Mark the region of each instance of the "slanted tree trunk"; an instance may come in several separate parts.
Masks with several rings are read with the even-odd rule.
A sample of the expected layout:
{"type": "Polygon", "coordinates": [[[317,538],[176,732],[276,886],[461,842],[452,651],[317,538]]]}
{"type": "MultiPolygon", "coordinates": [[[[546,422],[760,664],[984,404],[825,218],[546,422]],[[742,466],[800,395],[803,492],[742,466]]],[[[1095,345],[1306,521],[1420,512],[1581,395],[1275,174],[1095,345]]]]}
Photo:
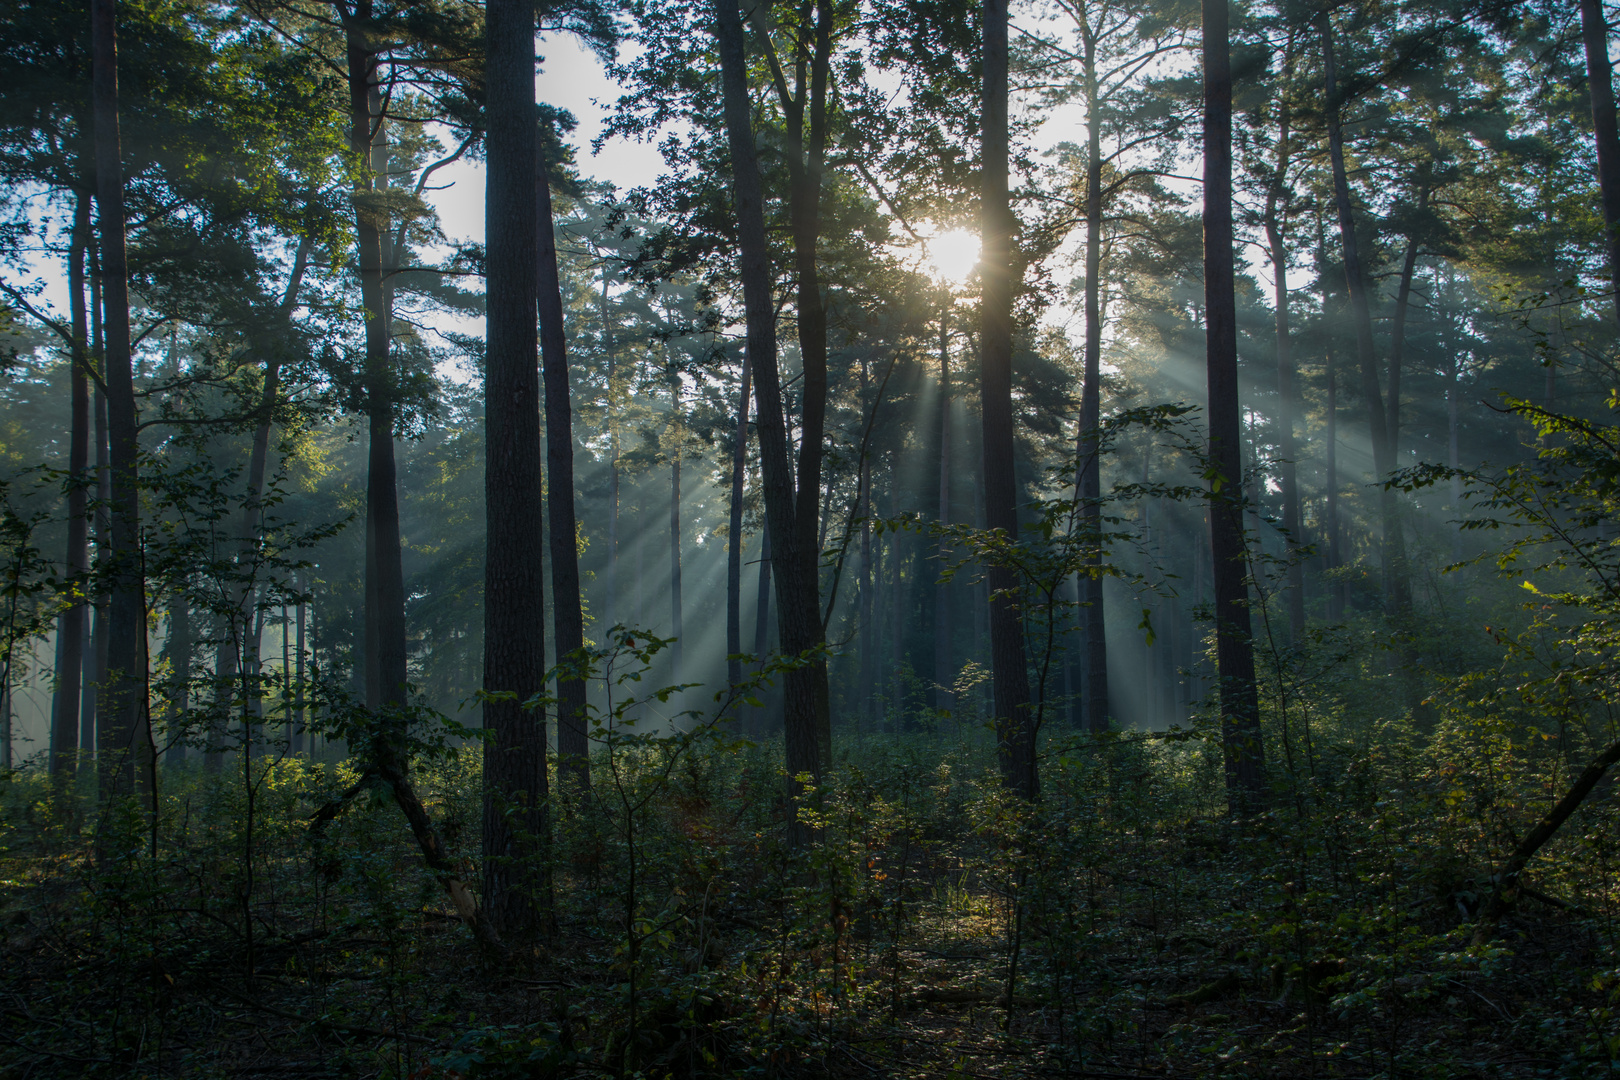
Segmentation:
{"type": "MultiPolygon", "coordinates": [[[[1292,348],[1285,230],[1290,195],[1286,185],[1293,152],[1290,102],[1285,92],[1279,96],[1278,135],[1274,177],[1268,187],[1263,218],[1274,275],[1274,303],[1279,401],[1279,474],[1283,505],[1282,522],[1288,548],[1286,604],[1291,638],[1296,643],[1302,641],[1305,629],[1302,520],[1296,460],[1295,422],[1300,406],[1292,348]]],[[[1286,75],[1292,75],[1294,40],[1290,34],[1285,61],[1286,75]]]]}
{"type": "Polygon", "coordinates": [[[1209,509],[1223,753],[1230,811],[1240,816],[1264,806],[1264,763],[1249,610],[1240,434],[1232,206],[1232,84],[1228,31],[1228,0],[1202,0],[1204,101],[1204,258],[1210,466],[1212,473],[1209,509]]]}
{"type": "MultiPolygon", "coordinates": [[[[769,644],[769,631],[771,615],[771,585],[773,576],[769,525],[767,521],[761,532],[761,548],[756,593],[756,614],[753,641],[753,653],[763,664],[769,644]]],[[[756,710],[753,719],[754,727],[762,733],[765,719],[763,709],[756,710]]]]}
{"type": "MultiPolygon", "coordinates": [[[[802,111],[796,134],[791,114],[788,125],[792,217],[798,285],[800,342],[804,373],[797,484],[790,461],[790,444],[782,403],[768,241],[747,81],[747,62],[741,14],[737,0],[716,0],[716,35],[721,64],[724,112],[731,158],[748,350],[754,369],[758,434],[768,521],[778,548],[773,563],[779,602],[780,645],[785,654],[806,656],[807,662],[787,672],[784,725],[788,774],[807,774],[818,783],[830,745],[826,668],[820,650],[824,635],[818,598],[819,553],[816,548],[826,387],[826,328],[816,267],[821,161],[826,135],[826,82],[830,51],[831,0],[817,0],[818,27],[810,89],[811,137],[807,155],[802,146],[802,111]]],[[[808,842],[808,833],[796,825],[792,831],[796,846],[808,842]]]]}
{"type": "MultiPolygon", "coordinates": [[[[555,649],[560,671],[565,668],[566,659],[584,647],[575,505],[571,397],[556,242],[549,177],[551,162],[547,149],[556,135],[547,128],[536,139],[534,188],[537,235],[536,272],[545,399],[547,455],[550,477],[548,498],[555,649]]],[[[558,677],[557,749],[560,778],[582,795],[590,789],[585,682],[582,677],[558,677]]]]}
{"type": "Polygon", "coordinates": [[[139,510],[138,433],[130,329],[123,178],[117,72],[116,0],[92,0],[93,95],[100,267],[103,286],[104,362],[108,420],[111,528],[108,666],[98,705],[98,724],[105,737],[97,741],[106,760],[101,771],[102,791],[109,795],[133,794],[149,788],[155,755],[146,708],[146,639],[139,510]]]}
{"type": "Polygon", "coordinates": [[[484,891],[487,916],[503,930],[528,934],[548,927],[550,891],[544,873],[548,787],[544,711],[525,709],[522,704],[544,689],[544,600],[540,566],[531,549],[543,530],[539,375],[537,358],[536,131],[533,85],[533,8],[519,0],[494,0],[489,4],[486,35],[488,148],[486,212],[487,261],[486,460],[485,482],[487,526],[484,689],[484,719],[494,736],[486,752],[483,828],[484,891]]]}
{"type": "Polygon", "coordinates": [[[1088,135],[1084,312],[1085,332],[1081,413],[1077,438],[1076,496],[1084,534],[1089,537],[1084,570],[1079,577],[1085,670],[1082,711],[1088,729],[1095,734],[1109,730],[1109,699],[1104,584],[1102,575],[1100,457],[1100,356],[1102,323],[1100,286],[1103,215],[1102,184],[1101,107],[1096,66],[1096,36],[1088,22],[1082,18],[1083,60],[1083,84],[1088,110],[1088,135]]]}
{"type": "Polygon", "coordinates": [[[743,546],[742,517],[746,467],[748,406],[750,398],[751,365],[745,351],[741,369],[738,413],[733,453],[728,522],[727,601],[727,664],[728,682],[733,686],[739,685],[743,677],[741,661],[737,657],[742,653],[741,632],[741,577],[743,546]]]}
{"type": "MultiPolygon", "coordinates": [[[[1008,0],[985,0],[983,7],[983,78],[981,99],[982,227],[980,351],[985,510],[988,527],[1015,541],[1019,538],[1014,422],[1011,403],[1014,287],[1013,248],[1016,225],[1010,207],[1008,181],[1008,0]]],[[[992,676],[998,756],[1004,785],[1027,800],[1038,794],[1035,718],[1032,711],[1020,606],[1020,582],[1015,568],[995,563],[988,568],[992,676]]]]}
{"type": "Polygon", "coordinates": [[[69,297],[72,340],[70,347],[70,383],[71,403],[67,479],[67,541],[64,562],[73,596],[58,618],[51,733],[52,749],[48,766],[51,775],[65,782],[73,777],[78,761],[81,694],[83,680],[85,632],[88,610],[84,596],[89,587],[87,488],[93,481],[89,472],[90,406],[87,323],[84,295],[86,255],[90,236],[90,197],[82,190],[76,194],[73,229],[69,249],[69,297]]]}
{"type": "Polygon", "coordinates": [[[1482,944],[1491,937],[1500,919],[1510,908],[1518,890],[1520,876],[1529,862],[1578,808],[1610,768],[1620,761],[1620,741],[1610,746],[1582,772],[1563,797],[1524,837],[1493,877],[1495,885],[1476,925],[1474,944],[1482,944]]]}
{"type": "Polygon", "coordinates": [[[1585,50],[1604,224],[1607,232],[1611,280],[1617,316],[1620,316],[1620,127],[1617,122],[1608,45],[1609,28],[1604,13],[1602,0],[1580,0],[1582,36],[1585,50]]]}

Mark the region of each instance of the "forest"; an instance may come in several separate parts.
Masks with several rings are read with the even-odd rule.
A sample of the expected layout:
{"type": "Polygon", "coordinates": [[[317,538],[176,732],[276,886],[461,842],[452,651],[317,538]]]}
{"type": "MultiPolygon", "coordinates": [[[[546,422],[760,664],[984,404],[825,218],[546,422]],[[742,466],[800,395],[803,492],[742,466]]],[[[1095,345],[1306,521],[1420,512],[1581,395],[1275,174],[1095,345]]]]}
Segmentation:
{"type": "Polygon", "coordinates": [[[0,1076],[13,1077],[648,1078],[1597,1078],[1620,1074],[1620,156],[1611,56],[1620,5],[1587,0],[0,0],[0,1076]],[[629,174],[599,166],[614,145],[660,163],[629,174]],[[580,113],[586,68],[613,90],[580,113]]]}

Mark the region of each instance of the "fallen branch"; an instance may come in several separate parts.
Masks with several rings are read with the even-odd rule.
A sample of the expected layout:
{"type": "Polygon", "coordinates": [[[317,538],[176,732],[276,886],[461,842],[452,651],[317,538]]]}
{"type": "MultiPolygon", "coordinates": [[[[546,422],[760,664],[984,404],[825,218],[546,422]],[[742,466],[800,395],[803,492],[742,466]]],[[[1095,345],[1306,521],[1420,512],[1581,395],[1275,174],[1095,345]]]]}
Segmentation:
{"type": "Polygon", "coordinates": [[[1474,944],[1485,944],[1493,934],[1501,918],[1511,907],[1515,897],[1522,890],[1518,879],[1528,862],[1576,810],[1595,787],[1610,767],[1620,760],[1620,741],[1606,749],[1578,778],[1566,794],[1540,822],[1527,834],[1494,877],[1495,886],[1476,927],[1473,938],[1474,944]]]}

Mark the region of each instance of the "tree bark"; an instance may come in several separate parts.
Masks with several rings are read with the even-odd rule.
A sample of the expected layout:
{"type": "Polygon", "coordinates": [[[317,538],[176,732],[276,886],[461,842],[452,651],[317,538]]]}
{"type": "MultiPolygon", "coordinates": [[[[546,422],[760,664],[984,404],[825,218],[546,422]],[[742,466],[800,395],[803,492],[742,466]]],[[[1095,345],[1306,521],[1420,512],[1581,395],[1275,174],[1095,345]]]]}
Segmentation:
{"type": "MultiPolygon", "coordinates": [[[[942,531],[951,524],[951,386],[949,366],[949,316],[952,299],[947,289],[940,322],[939,359],[940,366],[938,419],[939,431],[938,523],[942,531]]],[[[954,707],[952,688],[954,682],[950,652],[953,625],[951,585],[943,580],[937,580],[934,587],[933,606],[933,673],[932,706],[946,712],[954,707]]],[[[947,537],[942,534],[937,547],[938,569],[942,575],[948,567],[951,550],[947,537]]]]}
{"type": "MultiPolygon", "coordinates": [[[[669,518],[670,543],[669,552],[669,574],[671,633],[674,640],[671,650],[671,681],[678,684],[683,674],[683,651],[684,627],[682,597],[681,486],[681,452],[677,445],[672,454],[670,464],[670,495],[669,518]]],[[[678,417],[675,423],[679,431],[678,417]]]]}
{"type": "Polygon", "coordinates": [[[70,347],[70,384],[71,404],[67,478],[67,541],[64,562],[73,596],[58,619],[52,718],[52,751],[48,766],[51,775],[65,782],[71,779],[77,769],[85,636],[89,563],[87,488],[94,481],[89,472],[90,407],[87,324],[84,294],[86,256],[90,232],[90,197],[82,191],[76,194],[73,231],[70,242],[68,275],[72,343],[70,347]]]}
{"type": "MultiPolygon", "coordinates": [[[[817,784],[830,746],[826,668],[819,651],[824,637],[818,598],[819,552],[814,549],[821,489],[820,476],[826,386],[825,313],[821,311],[814,245],[819,226],[820,149],[825,136],[825,91],[830,5],[824,0],[817,4],[821,22],[812,81],[812,136],[808,161],[799,157],[791,202],[799,292],[801,349],[805,381],[800,422],[801,439],[796,490],[781,394],[769,248],[764,225],[764,206],[749,100],[743,25],[737,0],[716,0],[716,35],[721,64],[725,121],[731,157],[748,352],[755,369],[756,419],[768,522],[778,549],[773,562],[779,605],[781,650],[806,661],[787,672],[784,724],[787,768],[790,776],[807,775],[817,784]]],[[[791,829],[796,846],[809,841],[806,831],[796,825],[791,829]]]]}
{"type": "Polygon", "coordinates": [[[494,735],[486,750],[483,828],[484,892],[487,917],[503,930],[527,934],[549,928],[550,897],[545,872],[548,786],[544,711],[523,706],[544,689],[544,600],[540,566],[531,549],[543,530],[537,318],[536,126],[533,87],[533,9],[521,0],[494,0],[488,5],[486,110],[488,126],[486,220],[487,253],[486,478],[487,552],[486,556],[484,692],[484,719],[494,735]]]}
{"type": "Polygon", "coordinates": [[[609,270],[605,259],[602,270],[600,314],[602,325],[602,347],[606,362],[607,389],[609,408],[606,420],[609,443],[609,490],[606,623],[611,626],[619,622],[618,558],[619,548],[620,479],[617,410],[619,403],[615,344],[613,340],[609,306],[609,270]]]}
{"type": "MultiPolygon", "coordinates": [[[[1010,542],[1019,540],[1014,422],[1011,404],[1013,331],[1013,250],[1015,226],[1009,199],[1008,93],[1008,0],[985,0],[983,8],[983,78],[981,100],[982,235],[980,348],[985,510],[988,528],[1001,531],[1010,542]]],[[[1027,800],[1037,796],[1036,739],[1020,610],[1020,582],[1015,568],[995,563],[988,568],[994,719],[1003,784],[1027,800]]]]}
{"type": "Polygon", "coordinates": [[[1212,567],[1215,592],[1216,645],[1226,786],[1231,813],[1242,815],[1253,813],[1264,805],[1264,765],[1250,619],[1241,456],[1232,206],[1232,84],[1228,31],[1228,0],[1202,0],[1204,100],[1204,262],[1211,476],[1210,512],[1212,567]]]}
{"type": "Polygon", "coordinates": [[[751,391],[751,364],[745,351],[741,368],[739,400],[730,485],[727,564],[727,671],[729,684],[734,687],[740,684],[743,677],[741,661],[737,657],[742,653],[741,634],[741,577],[743,546],[742,520],[746,465],[748,408],[751,391]]]}
{"type": "MultiPolygon", "coordinates": [[[[307,605],[301,598],[296,606],[296,631],[294,721],[292,728],[290,749],[295,756],[306,751],[306,654],[307,605]]],[[[312,741],[309,750],[313,750],[312,741]]]]}
{"type": "MultiPolygon", "coordinates": [[[[1268,188],[1263,218],[1274,275],[1274,304],[1279,404],[1279,475],[1283,503],[1282,522],[1288,548],[1286,604],[1291,638],[1296,644],[1304,639],[1305,619],[1303,564],[1300,552],[1303,536],[1296,458],[1295,421],[1300,408],[1291,337],[1289,289],[1287,279],[1288,256],[1284,231],[1288,208],[1287,172],[1292,162],[1291,106],[1285,92],[1279,99],[1279,130],[1274,178],[1268,188]]],[[[1290,35],[1285,68],[1291,76],[1293,64],[1293,39],[1290,35]]]]}
{"type": "MultiPolygon", "coordinates": [[[[1376,363],[1370,297],[1361,261],[1352,200],[1347,177],[1331,13],[1326,8],[1320,16],[1325,89],[1325,113],[1334,195],[1343,251],[1345,273],[1361,375],[1362,391],[1368,414],[1375,475],[1380,481],[1393,471],[1392,442],[1376,363]]],[[[1393,491],[1383,490],[1379,494],[1381,576],[1384,594],[1392,614],[1404,614],[1410,606],[1402,561],[1396,556],[1400,538],[1393,491]]]]}
{"type": "Polygon", "coordinates": [[[1587,67],[1604,223],[1607,232],[1611,282],[1616,313],[1620,318],[1620,128],[1617,124],[1608,41],[1609,31],[1601,0],[1580,0],[1581,24],[1587,67]]]}
{"type": "MultiPolygon", "coordinates": [[[[108,666],[107,649],[108,600],[104,586],[97,580],[92,591],[91,620],[87,621],[85,653],[87,662],[80,712],[80,754],[94,754],[98,746],[101,688],[105,680],[108,666]]],[[[108,457],[105,397],[98,385],[92,394],[96,451],[96,506],[92,514],[96,540],[96,564],[100,567],[110,547],[110,525],[108,508],[110,501],[110,467],[108,457]]],[[[101,352],[99,346],[94,353],[99,356],[101,352]]]]}
{"type": "MultiPolygon", "coordinates": [[[[536,273],[545,400],[547,457],[550,474],[548,496],[554,632],[559,672],[567,670],[567,660],[584,646],[575,503],[571,397],[556,239],[549,179],[550,165],[544,149],[551,132],[536,141],[534,190],[537,233],[536,273]]],[[[560,777],[582,795],[590,789],[585,679],[558,675],[557,753],[560,777]]]]}
{"type": "Polygon", "coordinates": [[[93,97],[95,120],[96,179],[105,343],[104,365],[108,420],[111,527],[108,668],[98,703],[99,745],[105,759],[100,773],[103,793],[110,795],[135,794],[149,785],[154,750],[146,708],[145,689],[147,664],[138,485],[138,435],[129,312],[124,197],[117,72],[116,0],[92,0],[93,97]]]}
{"type": "Polygon", "coordinates": [[[1096,734],[1109,730],[1109,698],[1105,608],[1102,572],[1100,458],[1100,356],[1102,325],[1100,287],[1100,243],[1103,224],[1101,132],[1099,119],[1101,106],[1096,69],[1096,37],[1088,24],[1083,26],[1083,80],[1088,112],[1088,135],[1084,314],[1085,318],[1084,366],[1080,423],[1076,449],[1077,460],[1076,495],[1084,534],[1088,537],[1084,568],[1079,580],[1086,671],[1083,686],[1082,714],[1088,730],[1096,734]]]}

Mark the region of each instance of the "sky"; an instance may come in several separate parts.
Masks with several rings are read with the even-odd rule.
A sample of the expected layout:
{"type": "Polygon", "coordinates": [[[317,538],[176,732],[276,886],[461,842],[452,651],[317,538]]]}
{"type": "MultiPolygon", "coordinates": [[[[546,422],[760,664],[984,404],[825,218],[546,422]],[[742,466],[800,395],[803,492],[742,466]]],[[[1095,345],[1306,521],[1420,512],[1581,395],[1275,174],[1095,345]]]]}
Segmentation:
{"type": "MultiPolygon", "coordinates": [[[[536,100],[570,111],[579,122],[569,141],[576,148],[576,164],[584,176],[612,183],[621,191],[650,183],[663,170],[663,162],[655,146],[618,138],[607,141],[599,154],[592,155],[590,143],[600,133],[621,89],[606,76],[598,59],[569,35],[553,35],[541,38],[538,46],[545,63],[536,78],[536,100]]],[[[453,240],[483,240],[484,230],[484,172],[480,163],[458,162],[436,176],[451,187],[432,194],[430,200],[439,212],[446,236],[453,240]]]]}

